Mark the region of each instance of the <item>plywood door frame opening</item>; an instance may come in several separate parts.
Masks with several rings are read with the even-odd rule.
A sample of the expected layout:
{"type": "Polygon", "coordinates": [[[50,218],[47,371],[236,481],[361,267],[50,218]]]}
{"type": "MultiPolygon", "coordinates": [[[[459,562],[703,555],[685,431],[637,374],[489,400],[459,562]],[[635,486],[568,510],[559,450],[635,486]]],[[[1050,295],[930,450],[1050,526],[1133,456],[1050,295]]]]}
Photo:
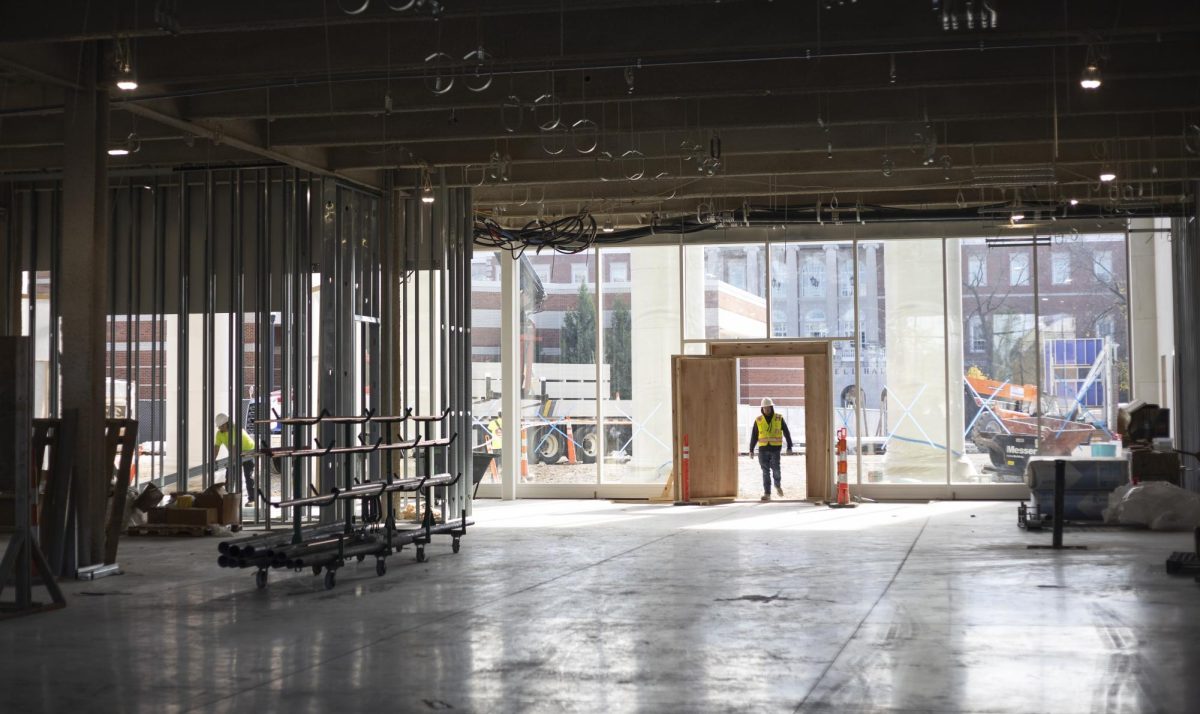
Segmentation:
{"type": "MultiPolygon", "coordinates": [[[[804,356],[804,407],[805,437],[804,460],[806,472],[806,497],[810,500],[827,500],[833,492],[833,342],[828,340],[708,342],[706,356],[710,358],[755,358],[759,356],[804,356]]],[[[674,462],[678,474],[682,456],[679,429],[679,414],[675,414],[673,422],[677,432],[674,436],[674,462]]],[[[676,478],[676,500],[683,500],[683,490],[676,478]]],[[[678,394],[672,394],[672,407],[678,409],[678,394]]],[[[732,497],[738,493],[735,487],[732,497]]],[[[687,355],[678,355],[677,360],[687,355]]]]}
{"type": "Polygon", "coordinates": [[[707,343],[707,355],[713,357],[749,358],[767,356],[796,356],[804,358],[805,427],[806,499],[811,500],[829,500],[832,491],[833,437],[832,340],[777,340],[772,341],[717,342],[707,343]]]}

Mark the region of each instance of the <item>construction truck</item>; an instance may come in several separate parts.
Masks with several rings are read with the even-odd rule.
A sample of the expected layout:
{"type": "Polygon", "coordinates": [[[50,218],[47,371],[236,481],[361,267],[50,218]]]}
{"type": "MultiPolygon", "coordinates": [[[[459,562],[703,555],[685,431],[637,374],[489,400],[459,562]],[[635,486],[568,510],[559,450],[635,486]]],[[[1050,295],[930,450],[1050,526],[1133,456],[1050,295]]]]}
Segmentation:
{"type": "MultiPolygon", "coordinates": [[[[600,365],[601,377],[599,386],[603,413],[601,420],[596,415],[597,397],[596,364],[526,363],[527,384],[532,386],[532,392],[527,388],[521,402],[521,422],[526,431],[530,462],[555,465],[569,458],[573,449],[577,462],[594,463],[604,447],[610,457],[625,458],[632,454],[633,423],[629,416],[632,406],[632,400],[610,397],[609,365],[600,365]]],[[[476,448],[481,449],[492,440],[487,427],[501,412],[500,380],[486,375],[473,377],[473,410],[476,448]]]]}

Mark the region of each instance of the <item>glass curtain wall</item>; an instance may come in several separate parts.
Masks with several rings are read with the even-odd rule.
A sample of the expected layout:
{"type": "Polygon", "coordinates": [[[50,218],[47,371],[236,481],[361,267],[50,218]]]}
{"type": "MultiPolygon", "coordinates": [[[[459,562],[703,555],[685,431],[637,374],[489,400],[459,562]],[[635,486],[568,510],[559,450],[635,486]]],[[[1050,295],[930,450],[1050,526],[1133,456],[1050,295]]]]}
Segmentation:
{"type": "MultiPolygon", "coordinates": [[[[521,260],[521,326],[522,425],[527,446],[523,477],[529,484],[660,483],[666,479],[671,458],[670,355],[705,353],[707,341],[827,339],[833,342],[833,427],[848,432],[850,481],[863,484],[906,485],[1000,484],[1019,481],[1028,454],[1069,452],[1108,438],[1115,404],[1129,393],[1128,291],[1124,234],[1030,238],[907,238],[819,242],[788,239],[786,231],[762,243],[607,248],[576,255],[525,255],[521,260]]],[[[488,451],[499,405],[499,257],[487,254],[474,260],[476,451],[488,451]]],[[[756,406],[747,402],[738,424],[748,423],[756,406]]],[[[789,419],[801,427],[802,408],[789,419]]]]}

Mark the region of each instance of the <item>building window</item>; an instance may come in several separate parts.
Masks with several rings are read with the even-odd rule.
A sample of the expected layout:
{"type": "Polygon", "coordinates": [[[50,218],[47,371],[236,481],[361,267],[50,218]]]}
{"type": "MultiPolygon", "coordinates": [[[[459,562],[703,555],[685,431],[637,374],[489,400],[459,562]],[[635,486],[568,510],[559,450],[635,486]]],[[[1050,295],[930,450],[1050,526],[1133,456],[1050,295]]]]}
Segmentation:
{"type": "Polygon", "coordinates": [[[725,256],[723,268],[724,281],[733,286],[743,290],[747,290],[747,260],[744,253],[725,256]]]}
{"type": "Polygon", "coordinates": [[[1024,252],[1010,254],[1009,261],[1009,281],[1011,286],[1028,286],[1030,283],[1029,268],[1029,255],[1024,252]]]}
{"type": "Polygon", "coordinates": [[[987,347],[983,321],[981,316],[975,315],[970,318],[968,323],[969,341],[969,348],[972,353],[980,353],[985,352],[987,347]]]}
{"type": "Polygon", "coordinates": [[[839,297],[852,297],[854,286],[854,264],[847,256],[838,263],[839,279],[839,297]]]}
{"type": "Polygon", "coordinates": [[[786,312],[775,308],[772,312],[772,335],[775,337],[785,337],[789,336],[788,331],[788,322],[786,312]]]}
{"type": "Polygon", "coordinates": [[[1065,252],[1054,252],[1052,255],[1052,283],[1055,285],[1064,285],[1071,283],[1070,268],[1070,255],[1065,252]]]}
{"type": "Polygon", "coordinates": [[[544,285],[549,283],[551,278],[551,265],[547,263],[535,264],[533,267],[535,273],[543,284],[544,285]]]}
{"type": "Polygon", "coordinates": [[[1095,324],[1096,336],[1103,338],[1112,338],[1115,334],[1115,322],[1112,315],[1106,315],[1097,319],[1095,324]]]}
{"type": "Polygon", "coordinates": [[[588,263],[584,262],[585,263],[571,263],[571,282],[576,285],[588,282],[588,263]]]}
{"type": "Polygon", "coordinates": [[[804,334],[810,337],[825,337],[827,334],[827,329],[826,316],[823,310],[817,309],[813,309],[806,313],[804,321],[804,334]]]}
{"type": "Polygon", "coordinates": [[[804,260],[801,278],[802,282],[802,294],[807,297],[818,297],[824,295],[825,270],[825,262],[822,256],[816,255],[807,255],[804,260]]]}
{"type": "Polygon", "coordinates": [[[629,263],[622,261],[613,261],[609,263],[610,279],[611,282],[629,282],[629,263]]]}
{"type": "Polygon", "coordinates": [[[1093,265],[1093,275],[1103,283],[1108,283],[1115,282],[1115,277],[1113,269],[1113,252],[1107,251],[1098,251],[1094,254],[1093,265]]]}
{"type": "Polygon", "coordinates": [[[973,286],[982,286],[987,284],[986,259],[986,255],[970,255],[968,258],[968,285],[973,286]]]}
{"type": "Polygon", "coordinates": [[[493,281],[495,278],[493,274],[493,262],[489,258],[481,259],[477,258],[473,260],[471,265],[472,273],[472,279],[476,281],[493,281]]]}

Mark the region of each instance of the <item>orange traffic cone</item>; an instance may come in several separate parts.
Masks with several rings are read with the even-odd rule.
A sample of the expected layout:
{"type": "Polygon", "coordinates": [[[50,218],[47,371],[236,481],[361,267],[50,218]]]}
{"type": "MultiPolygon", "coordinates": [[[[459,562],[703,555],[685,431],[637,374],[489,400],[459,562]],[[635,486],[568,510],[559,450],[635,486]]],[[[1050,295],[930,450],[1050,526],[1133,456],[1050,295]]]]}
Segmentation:
{"type": "Polygon", "coordinates": [[[829,506],[840,508],[848,508],[857,507],[855,503],[851,502],[848,488],[847,433],[845,428],[840,428],[837,432],[838,439],[836,448],[837,454],[837,503],[829,506]]]}

